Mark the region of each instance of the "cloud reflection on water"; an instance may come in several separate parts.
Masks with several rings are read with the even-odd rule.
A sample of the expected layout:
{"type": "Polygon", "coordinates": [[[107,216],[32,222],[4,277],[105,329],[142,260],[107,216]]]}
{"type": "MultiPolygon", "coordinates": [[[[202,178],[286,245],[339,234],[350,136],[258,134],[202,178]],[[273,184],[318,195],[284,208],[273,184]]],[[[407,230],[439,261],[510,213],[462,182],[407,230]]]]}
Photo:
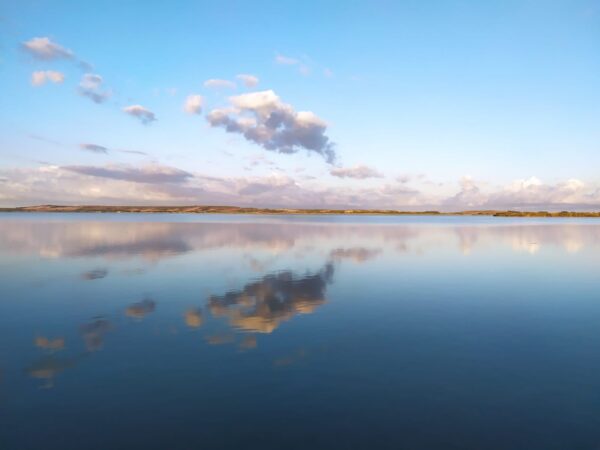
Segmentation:
{"type": "Polygon", "coordinates": [[[324,268],[314,274],[309,274],[299,277],[290,271],[286,271],[267,275],[257,281],[247,284],[240,291],[231,291],[221,296],[210,296],[208,303],[208,308],[212,315],[219,317],[226,317],[233,328],[258,333],[271,333],[284,321],[288,320],[295,315],[312,313],[315,309],[326,301],[325,296],[326,286],[332,282],[334,271],[333,264],[327,263],[324,268]]]}

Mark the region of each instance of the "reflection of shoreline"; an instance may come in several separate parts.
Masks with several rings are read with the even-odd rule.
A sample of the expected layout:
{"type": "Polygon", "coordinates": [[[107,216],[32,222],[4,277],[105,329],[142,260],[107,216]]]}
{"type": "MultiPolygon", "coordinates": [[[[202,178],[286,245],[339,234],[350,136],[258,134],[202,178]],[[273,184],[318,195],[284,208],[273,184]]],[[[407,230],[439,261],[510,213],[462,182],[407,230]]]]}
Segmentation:
{"type": "MultiPolygon", "coordinates": [[[[600,247],[600,226],[576,226],[567,224],[525,225],[497,225],[449,224],[433,226],[425,224],[366,224],[272,223],[233,223],[123,222],[47,222],[33,221],[0,221],[0,252],[36,255],[46,259],[67,258],[99,258],[110,261],[137,258],[152,262],[195,252],[219,249],[232,249],[245,252],[264,251],[274,255],[283,254],[293,249],[302,252],[308,249],[317,249],[330,252],[333,259],[352,259],[356,262],[363,262],[373,258],[384,249],[388,249],[421,254],[429,248],[436,248],[440,243],[451,244],[450,236],[459,239],[458,247],[466,254],[478,246],[496,245],[499,241],[513,250],[534,252],[550,245],[572,253],[588,247],[600,247]]],[[[97,271],[84,274],[83,279],[98,279],[104,274],[105,267],[100,266],[97,271]]],[[[251,262],[261,269],[260,262],[255,257],[251,262]]]]}

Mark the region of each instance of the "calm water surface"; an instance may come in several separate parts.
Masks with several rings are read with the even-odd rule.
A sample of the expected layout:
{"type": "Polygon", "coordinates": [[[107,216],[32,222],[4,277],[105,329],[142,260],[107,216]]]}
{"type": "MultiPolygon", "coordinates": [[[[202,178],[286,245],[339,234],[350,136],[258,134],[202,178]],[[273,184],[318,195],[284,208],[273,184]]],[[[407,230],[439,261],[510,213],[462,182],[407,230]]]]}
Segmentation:
{"type": "Polygon", "coordinates": [[[441,217],[301,217],[93,214],[0,214],[0,448],[4,450],[45,449],[408,449],[600,449],[600,220],[441,217]]]}

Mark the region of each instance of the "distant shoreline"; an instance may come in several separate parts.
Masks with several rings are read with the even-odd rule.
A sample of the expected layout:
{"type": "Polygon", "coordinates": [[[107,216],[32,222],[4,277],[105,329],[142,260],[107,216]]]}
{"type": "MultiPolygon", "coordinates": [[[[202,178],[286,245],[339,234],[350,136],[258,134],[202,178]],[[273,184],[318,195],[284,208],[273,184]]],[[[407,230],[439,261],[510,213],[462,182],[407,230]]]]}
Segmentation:
{"type": "Polygon", "coordinates": [[[0,212],[43,212],[74,213],[180,213],[213,214],[285,215],[388,215],[392,216],[407,215],[433,216],[437,215],[444,216],[484,216],[507,217],[591,217],[600,218],[600,212],[579,212],[563,211],[559,212],[537,211],[491,210],[473,210],[450,212],[428,211],[411,211],[368,209],[306,209],[284,208],[260,208],[225,206],[106,206],[98,205],[82,206],[40,205],[36,206],[5,208],[0,208],[0,212]]]}

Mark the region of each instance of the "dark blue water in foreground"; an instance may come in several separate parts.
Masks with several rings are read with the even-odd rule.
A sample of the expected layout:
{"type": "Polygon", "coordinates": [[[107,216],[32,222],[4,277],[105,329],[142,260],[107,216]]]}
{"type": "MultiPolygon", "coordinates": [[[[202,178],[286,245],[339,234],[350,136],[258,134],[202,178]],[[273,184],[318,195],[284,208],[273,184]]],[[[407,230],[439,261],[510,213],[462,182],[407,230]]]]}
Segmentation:
{"type": "Polygon", "coordinates": [[[176,215],[0,214],[0,446],[1,450],[51,449],[419,449],[600,449],[600,220],[431,217],[292,217],[176,215]]]}

